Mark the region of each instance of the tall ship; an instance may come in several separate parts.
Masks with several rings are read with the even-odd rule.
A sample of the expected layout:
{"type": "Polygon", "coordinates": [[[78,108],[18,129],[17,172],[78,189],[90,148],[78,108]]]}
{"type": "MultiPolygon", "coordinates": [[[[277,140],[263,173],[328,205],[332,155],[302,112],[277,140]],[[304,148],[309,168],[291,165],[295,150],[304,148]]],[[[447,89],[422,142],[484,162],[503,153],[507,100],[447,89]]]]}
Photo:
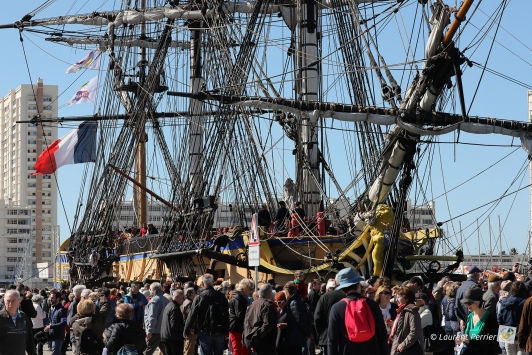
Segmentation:
{"type": "MultiPolygon", "coordinates": [[[[474,38],[480,30],[469,26],[469,18],[483,12],[482,1],[466,0],[456,6],[444,0],[276,0],[272,1],[168,0],[126,0],[87,13],[39,18],[39,12],[53,1],[0,28],[6,36],[35,30],[44,40],[41,46],[61,45],[91,51],[102,59],[97,80],[98,98],[93,116],[43,119],[39,114],[30,121],[36,124],[80,121],[91,133],[91,163],[84,165],[83,180],[70,238],[62,245],[56,263],[58,279],[93,286],[156,280],[194,281],[207,270],[219,278],[237,281],[243,277],[280,282],[290,280],[297,269],[310,276],[328,278],[347,266],[363,276],[387,276],[400,281],[419,274],[432,283],[447,275],[457,280],[464,276],[451,273],[463,259],[462,245],[452,245],[431,211],[426,217],[432,222],[430,228],[407,217],[407,201],[428,204],[429,174],[436,142],[441,135],[464,133],[508,135],[521,141],[526,156],[530,154],[532,125],[526,122],[474,116],[469,111],[462,78],[475,63],[467,55],[489,37],[460,41],[465,35],[474,38]],[[119,219],[129,195],[133,220],[119,219]],[[149,209],[157,205],[162,218],[151,222],[149,209]],[[139,229],[150,222],[157,228],[141,237],[139,229]],[[94,250],[100,257],[96,264],[88,262],[94,250]],[[259,216],[261,210],[268,212],[270,222],[259,216]]],[[[494,9],[487,26],[500,22],[501,8],[494,9]]]]}

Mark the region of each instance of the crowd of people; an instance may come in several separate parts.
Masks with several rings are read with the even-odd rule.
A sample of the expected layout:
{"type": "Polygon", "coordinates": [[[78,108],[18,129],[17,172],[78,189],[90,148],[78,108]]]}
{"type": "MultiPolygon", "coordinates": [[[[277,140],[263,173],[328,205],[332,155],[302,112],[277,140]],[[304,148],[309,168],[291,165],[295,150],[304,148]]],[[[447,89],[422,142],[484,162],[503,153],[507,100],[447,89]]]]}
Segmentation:
{"type": "Polygon", "coordinates": [[[373,277],[366,281],[350,268],[341,270],[333,280],[312,279],[307,284],[303,271],[296,271],[293,281],[280,285],[271,280],[267,283],[260,283],[257,290],[253,281],[246,278],[234,285],[225,280],[219,284],[210,273],[201,276],[201,284],[172,282],[144,284],[134,282],[119,289],[95,288],[91,290],[79,284],[70,290],[31,290],[21,284],[0,292],[0,354],[5,355],[42,355],[44,347],[49,347],[53,355],[65,355],[70,346],[73,354],[137,354],[152,355],[157,351],[164,355],[221,354],[244,355],[252,354],[309,355],[319,353],[325,355],[369,354],[374,355],[417,355],[428,354],[493,355],[498,354],[523,355],[532,351],[532,286],[532,280],[517,280],[511,271],[504,275],[490,274],[485,284],[483,271],[470,265],[465,282],[452,282],[446,277],[429,289],[421,277],[414,277],[400,285],[393,286],[387,277],[373,277]],[[516,329],[515,342],[499,342],[499,329],[501,325],[508,329],[516,329]]]}

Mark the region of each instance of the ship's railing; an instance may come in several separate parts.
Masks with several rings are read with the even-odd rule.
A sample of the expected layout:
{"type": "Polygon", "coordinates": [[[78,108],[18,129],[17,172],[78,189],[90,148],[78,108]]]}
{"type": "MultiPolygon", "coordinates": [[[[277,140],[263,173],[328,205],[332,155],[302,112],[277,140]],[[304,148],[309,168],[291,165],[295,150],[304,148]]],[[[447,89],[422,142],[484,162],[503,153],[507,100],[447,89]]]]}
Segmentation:
{"type": "Polygon", "coordinates": [[[161,244],[163,240],[163,236],[158,234],[153,235],[140,237],[129,238],[121,242],[118,246],[118,255],[146,252],[156,251],[161,244]]]}

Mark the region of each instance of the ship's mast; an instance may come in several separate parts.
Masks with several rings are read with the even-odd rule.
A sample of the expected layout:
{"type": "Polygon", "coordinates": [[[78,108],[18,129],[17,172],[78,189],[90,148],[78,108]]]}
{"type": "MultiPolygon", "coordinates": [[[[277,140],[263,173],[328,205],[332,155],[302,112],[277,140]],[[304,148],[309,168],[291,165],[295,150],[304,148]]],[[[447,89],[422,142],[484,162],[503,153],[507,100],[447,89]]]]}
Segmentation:
{"type": "MultiPolygon", "coordinates": [[[[192,98],[189,103],[190,121],[189,152],[189,173],[191,197],[194,198],[198,197],[202,190],[203,184],[203,130],[204,120],[201,114],[202,106],[202,101],[192,98]]],[[[201,92],[203,83],[202,70],[201,43],[202,39],[201,28],[202,24],[201,20],[191,20],[189,25],[190,33],[190,93],[201,92]]],[[[191,4],[195,5],[196,1],[192,0],[191,4]]]]}
{"type": "MultiPolygon", "coordinates": [[[[301,78],[299,88],[299,99],[308,102],[318,102],[320,85],[318,61],[319,49],[318,35],[319,31],[319,7],[316,2],[309,0],[298,0],[298,12],[299,24],[298,28],[299,70],[301,78]]],[[[302,178],[301,191],[302,202],[308,216],[313,217],[320,211],[321,195],[318,185],[320,183],[318,149],[318,130],[316,126],[319,115],[318,113],[309,117],[301,117],[301,140],[300,147],[303,161],[299,161],[298,168],[302,170],[298,177],[302,178]]]]}
{"type": "MultiPolygon", "coordinates": [[[[142,133],[137,146],[135,170],[135,180],[139,182],[142,186],[146,186],[146,149],[147,135],[145,132],[145,128],[144,126],[140,128],[142,133]]],[[[134,187],[136,189],[137,203],[137,209],[138,225],[139,227],[148,222],[147,194],[144,190],[134,187]]],[[[147,63],[146,56],[146,48],[141,48],[141,58],[139,65],[140,85],[143,86],[146,79],[146,67],[147,63]]],[[[146,34],[146,25],[145,21],[142,21],[141,26],[141,37],[144,38],[146,34]]],[[[146,0],[141,0],[141,8],[145,10],[146,4],[146,0]]]]}

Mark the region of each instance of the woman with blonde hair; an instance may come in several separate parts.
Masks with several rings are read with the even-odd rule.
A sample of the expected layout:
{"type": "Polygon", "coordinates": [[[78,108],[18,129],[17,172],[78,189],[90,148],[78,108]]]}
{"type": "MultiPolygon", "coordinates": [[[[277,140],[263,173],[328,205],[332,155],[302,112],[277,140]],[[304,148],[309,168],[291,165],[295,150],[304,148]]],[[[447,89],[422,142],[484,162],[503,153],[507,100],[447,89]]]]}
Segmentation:
{"type": "MultiPolygon", "coordinates": [[[[77,305],[77,314],[72,318],[71,323],[71,331],[73,331],[76,342],[78,344],[82,332],[87,329],[91,329],[94,334],[98,339],[100,343],[104,340],[102,336],[104,329],[105,321],[103,318],[104,314],[100,313],[95,314],[96,306],[94,302],[90,299],[80,301],[77,305]]],[[[103,349],[103,343],[102,345],[102,351],[103,349]]]]}
{"type": "Polygon", "coordinates": [[[397,304],[390,302],[392,294],[391,287],[384,285],[378,288],[375,295],[375,300],[379,305],[383,318],[383,320],[386,326],[388,334],[390,333],[393,322],[396,318],[397,314],[397,308],[398,308],[397,304]]]}
{"type": "Polygon", "coordinates": [[[247,308],[249,305],[249,297],[253,294],[254,288],[254,282],[244,277],[236,286],[235,290],[230,292],[231,295],[231,299],[229,303],[229,338],[233,355],[247,355],[248,353],[247,349],[242,344],[242,334],[244,330],[244,321],[247,308]]]}

